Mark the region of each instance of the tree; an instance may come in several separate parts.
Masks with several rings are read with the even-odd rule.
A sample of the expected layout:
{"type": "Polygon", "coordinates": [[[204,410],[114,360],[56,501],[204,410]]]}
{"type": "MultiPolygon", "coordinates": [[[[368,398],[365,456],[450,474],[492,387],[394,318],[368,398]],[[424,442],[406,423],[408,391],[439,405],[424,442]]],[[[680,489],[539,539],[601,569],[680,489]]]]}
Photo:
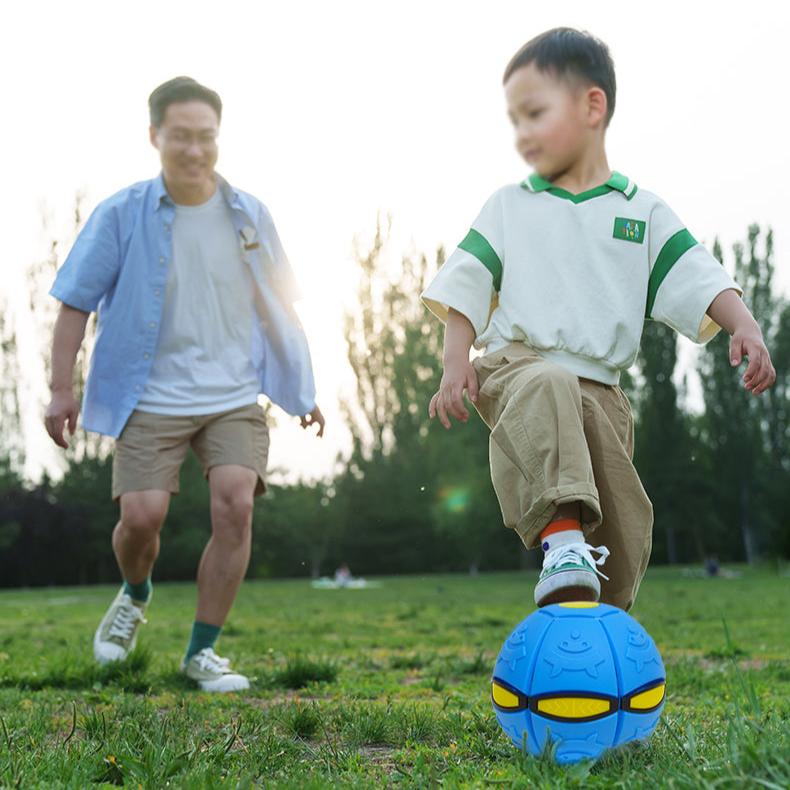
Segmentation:
{"type": "Polygon", "coordinates": [[[344,474],[335,482],[340,499],[348,509],[348,522],[342,549],[344,559],[371,572],[413,571],[467,566],[474,571],[484,559],[497,556],[497,562],[513,563],[513,537],[504,528],[488,474],[487,429],[476,417],[448,432],[427,417],[427,405],[441,378],[442,334],[439,324],[429,315],[418,298],[435,268],[442,264],[445,254],[439,249],[431,266],[426,256],[404,256],[396,273],[388,269],[386,259],[386,231],[379,222],[371,248],[358,256],[360,275],[357,309],[346,316],[346,335],[350,363],[357,379],[357,403],[345,405],[353,438],[353,450],[344,474]]]}
{"type": "MultiPolygon", "coordinates": [[[[776,528],[776,515],[770,512],[771,482],[786,469],[786,459],[780,455],[786,448],[787,424],[782,396],[786,394],[786,373],[778,391],[769,396],[754,397],[743,388],[742,371],[733,369],[729,361],[729,337],[722,331],[702,352],[699,366],[706,410],[701,425],[715,488],[713,508],[721,527],[718,537],[722,547],[741,545],[742,550],[724,549],[732,558],[743,557],[750,563],[754,562],[761,550],[767,547],[767,538],[776,528]]],[[[735,262],[735,278],[744,291],[743,297],[761,327],[768,349],[780,348],[780,365],[787,366],[784,323],[787,310],[773,290],[773,237],[769,229],[762,239],[759,226],[753,224],[748,230],[746,245],[737,242],[733,247],[735,262]]],[[[722,252],[718,240],[714,246],[714,254],[721,262],[722,252]]]]}
{"type": "Polygon", "coordinates": [[[700,481],[689,479],[689,472],[693,465],[687,421],[679,408],[677,391],[673,379],[677,358],[677,338],[674,331],[659,322],[648,321],[645,325],[640,347],[639,366],[643,381],[639,398],[639,424],[635,434],[634,462],[654,507],[656,535],[653,554],[671,564],[679,561],[681,549],[678,544],[689,530],[694,530],[697,544],[701,538],[693,513],[699,510],[699,495],[706,492],[695,490],[700,481]]]}

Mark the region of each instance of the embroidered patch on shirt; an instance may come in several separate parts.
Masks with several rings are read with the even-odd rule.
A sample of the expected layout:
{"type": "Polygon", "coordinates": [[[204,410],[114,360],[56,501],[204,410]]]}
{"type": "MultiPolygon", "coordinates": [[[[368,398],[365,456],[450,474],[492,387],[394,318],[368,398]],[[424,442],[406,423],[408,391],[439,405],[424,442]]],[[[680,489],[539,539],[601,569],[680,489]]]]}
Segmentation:
{"type": "Polygon", "coordinates": [[[641,244],[645,236],[646,224],[644,221],[620,217],[616,217],[614,223],[613,238],[641,244]]]}

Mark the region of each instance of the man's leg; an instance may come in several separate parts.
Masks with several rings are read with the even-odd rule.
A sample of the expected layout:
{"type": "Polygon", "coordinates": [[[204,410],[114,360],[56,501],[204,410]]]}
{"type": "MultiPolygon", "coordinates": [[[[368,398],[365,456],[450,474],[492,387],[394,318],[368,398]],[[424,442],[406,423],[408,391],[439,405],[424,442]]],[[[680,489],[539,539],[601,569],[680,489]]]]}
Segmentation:
{"type": "Polygon", "coordinates": [[[223,625],[248,567],[251,548],[251,531],[254,493],[258,478],[257,472],[247,467],[236,465],[214,466],[209,473],[209,481],[211,500],[212,535],[203,553],[198,570],[198,600],[196,620],[219,627],[223,625]]]}
{"type": "Polygon", "coordinates": [[[120,496],[120,519],[113,532],[112,541],[113,549],[124,581],[129,585],[137,587],[145,583],[149,578],[160,547],[160,532],[169,507],[171,493],[161,490],[130,491],[120,496]]]}
{"type": "Polygon", "coordinates": [[[170,493],[164,490],[151,489],[123,493],[120,497],[121,517],[113,532],[112,545],[124,582],[119,592],[102,619],[94,635],[94,653],[96,660],[102,664],[125,659],[135,647],[140,625],[145,622],[144,615],[151,593],[150,574],[159,550],[159,534],[168,510],[170,493]]]}
{"type": "Polygon", "coordinates": [[[203,690],[225,692],[249,688],[248,678],[230,669],[229,661],[218,657],[213,648],[232,605],[247,568],[250,556],[253,497],[264,494],[269,439],[264,410],[257,403],[205,417],[205,425],[193,438],[192,447],[200,460],[209,483],[211,500],[212,535],[203,553],[198,572],[198,602],[196,616],[182,669],[188,677],[196,681],[203,690]]]}
{"type": "Polygon", "coordinates": [[[151,595],[150,573],[159,551],[159,535],[169,507],[170,495],[179,492],[179,470],[196,428],[192,417],[158,415],[135,410],[130,416],[115,444],[112,478],[112,499],[120,503],[120,519],[113,532],[112,545],[123,579],[123,586],[102,619],[94,638],[94,655],[100,663],[125,659],[135,646],[138,628],[144,621],[144,612],[151,595]]]}
{"type": "Polygon", "coordinates": [[[183,665],[183,671],[204,690],[222,692],[249,689],[249,681],[245,676],[231,670],[228,660],[217,656],[213,648],[246,572],[250,557],[253,498],[260,476],[251,468],[233,464],[222,464],[211,468],[208,474],[211,498],[212,535],[203,553],[198,570],[198,601],[195,621],[183,665]]]}

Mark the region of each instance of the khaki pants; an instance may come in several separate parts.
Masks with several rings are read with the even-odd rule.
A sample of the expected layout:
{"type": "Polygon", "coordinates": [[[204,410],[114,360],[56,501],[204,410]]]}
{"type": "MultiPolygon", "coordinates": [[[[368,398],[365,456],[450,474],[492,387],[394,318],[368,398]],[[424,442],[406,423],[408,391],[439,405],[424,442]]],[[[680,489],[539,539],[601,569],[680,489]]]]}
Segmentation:
{"type": "Polygon", "coordinates": [[[476,408],[491,430],[490,445],[491,476],[506,526],[515,529],[528,549],[538,547],[540,533],[550,520],[559,504],[580,501],[583,531],[593,545],[606,545],[611,554],[602,570],[611,580],[601,579],[601,600],[627,610],[632,606],[649,560],[652,542],[653,509],[633,465],[633,419],[627,398],[620,388],[581,378],[548,361],[523,343],[515,343],[473,361],[480,387],[476,408]]]}

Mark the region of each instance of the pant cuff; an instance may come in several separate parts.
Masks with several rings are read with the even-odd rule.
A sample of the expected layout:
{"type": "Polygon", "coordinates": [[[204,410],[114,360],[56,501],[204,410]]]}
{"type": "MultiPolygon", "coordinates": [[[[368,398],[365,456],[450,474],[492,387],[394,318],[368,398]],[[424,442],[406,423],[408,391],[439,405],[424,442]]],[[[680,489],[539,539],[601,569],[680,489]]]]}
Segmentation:
{"type": "Polygon", "coordinates": [[[559,505],[576,501],[581,502],[582,528],[585,535],[597,528],[603,522],[597,490],[594,485],[572,484],[546,489],[533,503],[527,512],[516,525],[515,529],[527,549],[538,548],[540,540],[540,533],[547,526],[559,505]]]}

